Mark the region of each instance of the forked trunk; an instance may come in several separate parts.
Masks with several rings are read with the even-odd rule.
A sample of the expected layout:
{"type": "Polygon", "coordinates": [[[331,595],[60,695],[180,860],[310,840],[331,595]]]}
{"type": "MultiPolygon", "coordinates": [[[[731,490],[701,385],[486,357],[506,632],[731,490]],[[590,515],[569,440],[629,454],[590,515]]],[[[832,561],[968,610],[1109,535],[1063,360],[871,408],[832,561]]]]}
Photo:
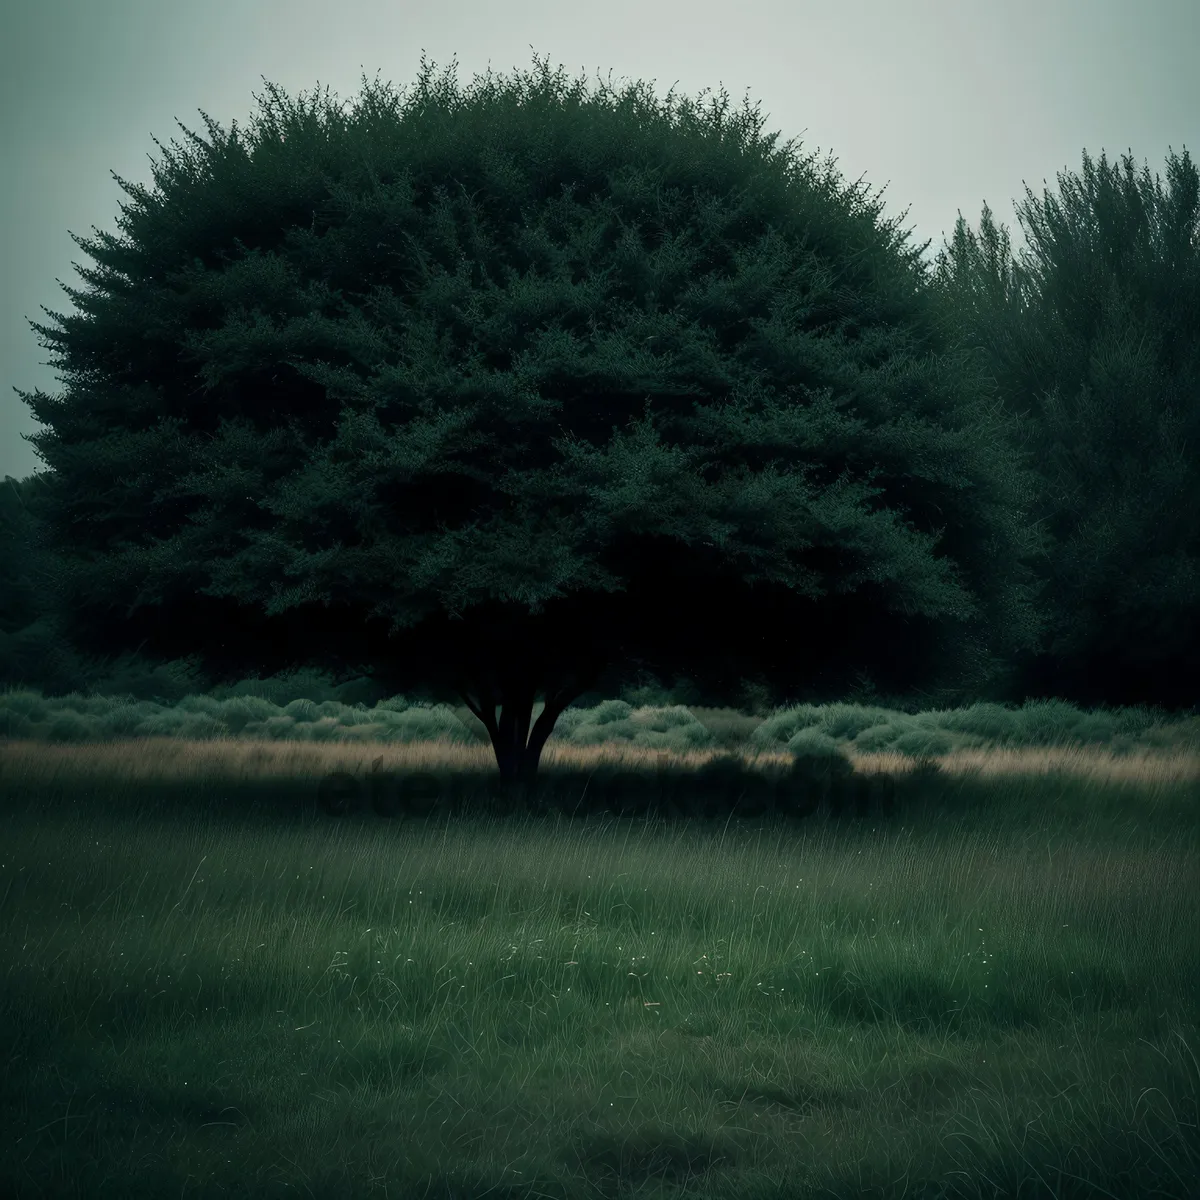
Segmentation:
{"type": "Polygon", "coordinates": [[[535,678],[528,672],[514,670],[476,683],[473,688],[463,679],[456,684],[456,689],[472,712],[487,729],[495,754],[502,783],[506,786],[532,783],[536,778],[543,748],[559,717],[569,703],[589,689],[599,677],[603,666],[592,665],[567,671],[566,677],[551,681],[535,678]],[[545,707],[531,727],[532,711],[540,685],[545,689],[545,707]],[[496,708],[501,710],[497,721],[496,708]]]}

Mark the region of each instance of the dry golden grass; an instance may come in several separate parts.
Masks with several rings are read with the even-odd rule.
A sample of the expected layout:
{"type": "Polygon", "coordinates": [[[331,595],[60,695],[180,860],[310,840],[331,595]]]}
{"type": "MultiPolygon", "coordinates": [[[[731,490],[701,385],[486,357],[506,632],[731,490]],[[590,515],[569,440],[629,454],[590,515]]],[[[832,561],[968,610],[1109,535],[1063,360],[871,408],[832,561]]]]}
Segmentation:
{"type": "MultiPolygon", "coordinates": [[[[391,743],[322,743],[274,742],[232,738],[185,742],[165,736],[80,745],[67,745],[15,739],[0,745],[0,770],[29,782],[68,781],[81,778],[110,781],[219,782],[252,778],[319,779],[333,772],[368,768],[379,758],[381,769],[444,768],[487,772],[496,765],[489,745],[467,746],[447,742],[391,743]]],[[[1141,750],[1118,755],[1102,748],[1080,746],[1031,749],[966,749],[933,758],[944,773],[983,776],[1064,773],[1083,779],[1147,784],[1200,780],[1200,752],[1189,747],[1141,750]]],[[[679,753],[633,747],[578,746],[550,741],[540,762],[585,769],[603,762],[618,762],[634,770],[663,760],[695,768],[730,749],[718,748],[679,753]]],[[[858,772],[903,774],[916,766],[913,759],[894,752],[859,754],[848,748],[847,757],[858,772]]],[[[787,752],[765,753],[745,746],[731,750],[750,763],[786,765],[792,758],[787,752]]]]}

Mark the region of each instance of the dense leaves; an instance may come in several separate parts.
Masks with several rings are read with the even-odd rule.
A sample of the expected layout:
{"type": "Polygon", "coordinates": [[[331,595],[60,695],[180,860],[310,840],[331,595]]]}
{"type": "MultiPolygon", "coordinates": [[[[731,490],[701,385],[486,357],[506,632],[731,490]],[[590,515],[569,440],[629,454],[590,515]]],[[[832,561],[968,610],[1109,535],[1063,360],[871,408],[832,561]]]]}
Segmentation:
{"type": "Polygon", "coordinates": [[[1060,176],[1062,201],[1048,195],[1040,207],[1031,193],[1018,213],[1030,244],[1021,264],[1011,262],[1006,231],[997,232],[985,205],[978,240],[959,219],[953,246],[939,255],[934,283],[950,327],[981,354],[1010,410],[1030,416],[1028,443],[1044,483],[1035,510],[1057,546],[1037,570],[1048,585],[1042,603],[1051,620],[1042,654],[1027,657],[1022,679],[1027,688],[1074,695],[1085,703],[1145,702],[1177,707],[1200,703],[1195,682],[1200,672],[1200,267],[1200,178],[1186,151],[1168,160],[1169,192],[1145,169],[1138,179],[1130,155],[1121,164],[1092,163],[1084,152],[1082,177],[1060,176]]]}

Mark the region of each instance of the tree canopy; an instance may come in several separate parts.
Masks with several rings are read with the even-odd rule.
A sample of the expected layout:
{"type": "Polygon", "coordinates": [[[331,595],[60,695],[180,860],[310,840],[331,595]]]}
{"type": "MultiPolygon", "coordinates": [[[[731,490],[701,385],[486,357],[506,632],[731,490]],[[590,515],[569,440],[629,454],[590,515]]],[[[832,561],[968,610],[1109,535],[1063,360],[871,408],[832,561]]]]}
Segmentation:
{"type": "Polygon", "coordinates": [[[979,357],[950,326],[896,222],[877,224],[880,206],[763,137],[753,111],[725,120],[728,102],[662,108],[639,87],[592,97],[554,75],[461,95],[449,77],[432,89],[424,68],[405,109],[369,87],[353,115],[281,103],[275,90],[248,145],[204,116],[213,141],[153,169],[158,193],[115,179],[137,202],[122,206],[125,238],[74,239],[102,268],[79,271],[92,286],[58,330],[34,325],[62,354],[66,396],[21,395],[47,430],[29,437],[50,468],[38,502],[42,552],[53,566],[53,606],[74,643],[96,653],[143,649],[164,659],[198,652],[215,677],[286,665],[335,665],[455,688],[488,727],[504,778],[530,777],[559,712],[607,670],[684,668],[713,699],[728,698],[749,674],[786,688],[809,678],[842,679],[866,663],[884,686],[975,690],[999,679],[1013,653],[1037,647],[1042,626],[1030,562],[1047,553],[1046,533],[1028,518],[1041,484],[1020,447],[1024,419],[1003,410],[979,357]],[[529,733],[535,696],[547,706],[529,733]]]}
{"type": "Polygon", "coordinates": [[[1048,527],[1057,549],[1037,569],[1048,585],[1042,602],[1049,621],[1044,648],[1018,671],[1030,689],[1049,683],[1090,703],[1134,700],[1176,706],[1196,705],[1200,657],[1200,290],[1200,175],[1185,151],[1167,160],[1168,192],[1146,167],[1138,178],[1130,154],[1110,167],[1103,153],[1095,165],[1084,151],[1082,176],[1059,175],[1061,200],[1047,194],[1040,206],[1030,191],[1017,213],[1030,241],[1020,263],[1011,260],[1006,229],[997,231],[985,204],[978,239],[959,217],[953,244],[938,256],[933,286],[948,327],[979,352],[1009,410],[1029,416],[1028,441],[1043,483],[1034,512],[1048,527]]]}

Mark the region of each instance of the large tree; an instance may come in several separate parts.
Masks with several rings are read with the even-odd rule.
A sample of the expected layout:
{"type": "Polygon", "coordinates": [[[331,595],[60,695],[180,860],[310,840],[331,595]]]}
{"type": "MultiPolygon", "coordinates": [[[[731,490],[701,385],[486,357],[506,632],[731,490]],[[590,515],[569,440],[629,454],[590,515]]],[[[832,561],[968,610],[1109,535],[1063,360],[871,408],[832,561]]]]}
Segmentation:
{"type": "Polygon", "coordinates": [[[1196,705],[1200,668],[1200,268],[1200,177],[1185,151],[1167,161],[1168,193],[1146,167],[1138,178],[1130,154],[1110,167],[1104,155],[1095,165],[1084,151],[1082,177],[1060,174],[1061,201],[1047,193],[1041,206],[1030,191],[1018,214],[1029,243],[1018,264],[1010,256],[1007,230],[996,230],[985,204],[978,239],[959,218],[953,244],[939,255],[932,284],[947,323],[988,369],[1007,408],[1030,418],[1026,445],[1043,480],[1035,512],[1047,525],[1055,548],[1039,565],[1049,626],[1043,651],[1026,657],[1019,677],[1032,689],[1052,687],[1087,703],[1140,701],[1174,707],[1196,705]]]}
{"type": "Polygon", "coordinates": [[[880,206],[772,145],[754,111],[725,122],[727,102],[662,108],[639,87],[591,98],[543,69],[541,78],[465,96],[422,75],[405,111],[368,90],[356,113],[268,107],[249,147],[205,118],[214,142],[155,172],[158,195],[116,179],[138,202],[123,208],[128,241],[75,239],[105,270],[79,272],[94,286],[59,330],[36,326],[63,354],[67,396],[21,395],[48,429],[30,437],[51,469],[37,506],[42,550],[54,565],[51,604],[74,642],[97,653],[135,647],[167,659],[198,652],[216,679],[288,665],[339,666],[455,690],[487,725],[504,779],[530,778],[561,709],[598,680],[639,668],[687,672],[714,702],[728,701],[750,674],[784,687],[807,679],[844,680],[865,665],[884,688],[952,694],[993,685],[1016,650],[1038,645],[1040,626],[1030,562],[1046,545],[1027,515],[1038,479],[1018,450],[1022,422],[1000,411],[977,361],[952,343],[904,235],[877,221],[880,206]]]}

